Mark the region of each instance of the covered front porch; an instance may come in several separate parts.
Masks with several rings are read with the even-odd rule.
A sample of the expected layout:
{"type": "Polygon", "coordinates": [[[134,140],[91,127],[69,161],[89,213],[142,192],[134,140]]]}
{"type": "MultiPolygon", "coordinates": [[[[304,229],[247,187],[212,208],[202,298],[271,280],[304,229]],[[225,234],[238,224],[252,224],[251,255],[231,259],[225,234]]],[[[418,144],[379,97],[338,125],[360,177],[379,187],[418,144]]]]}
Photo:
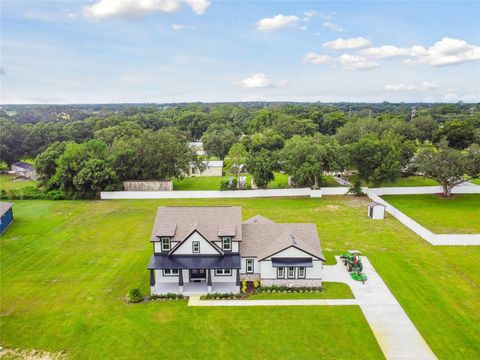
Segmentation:
{"type": "Polygon", "coordinates": [[[188,295],[194,294],[221,293],[238,293],[240,290],[240,256],[237,254],[226,254],[222,256],[206,255],[185,255],[169,256],[165,254],[154,254],[151,259],[148,268],[150,271],[150,280],[151,294],[159,294],[174,293],[188,295]]]}

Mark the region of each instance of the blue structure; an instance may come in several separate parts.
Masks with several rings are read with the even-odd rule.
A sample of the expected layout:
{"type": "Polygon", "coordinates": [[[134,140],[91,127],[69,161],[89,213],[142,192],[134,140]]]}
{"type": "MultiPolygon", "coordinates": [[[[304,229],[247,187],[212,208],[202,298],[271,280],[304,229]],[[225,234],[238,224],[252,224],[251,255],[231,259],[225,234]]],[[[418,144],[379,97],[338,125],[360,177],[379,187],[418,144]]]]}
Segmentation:
{"type": "Polygon", "coordinates": [[[12,223],[13,219],[13,203],[4,202],[0,202],[0,234],[3,234],[11,223],[12,223]]]}

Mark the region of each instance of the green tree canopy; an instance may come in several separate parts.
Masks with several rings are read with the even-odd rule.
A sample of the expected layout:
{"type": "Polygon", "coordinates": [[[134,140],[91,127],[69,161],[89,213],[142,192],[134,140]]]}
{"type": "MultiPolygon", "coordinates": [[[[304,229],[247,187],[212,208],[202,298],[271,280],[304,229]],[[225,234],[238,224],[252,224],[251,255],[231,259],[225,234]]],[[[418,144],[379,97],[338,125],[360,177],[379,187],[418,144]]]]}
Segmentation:
{"type": "Polygon", "coordinates": [[[233,130],[228,126],[222,123],[215,123],[210,125],[203,135],[202,138],[204,148],[207,154],[216,156],[222,159],[226,156],[231,146],[236,142],[237,138],[235,135],[233,130]]]}

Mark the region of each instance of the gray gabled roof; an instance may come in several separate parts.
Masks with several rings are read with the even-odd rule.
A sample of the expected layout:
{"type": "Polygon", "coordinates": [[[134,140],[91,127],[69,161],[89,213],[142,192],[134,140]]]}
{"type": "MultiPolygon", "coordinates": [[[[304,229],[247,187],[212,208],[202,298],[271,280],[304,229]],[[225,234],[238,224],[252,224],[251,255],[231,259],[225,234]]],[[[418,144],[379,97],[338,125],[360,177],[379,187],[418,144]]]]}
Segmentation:
{"type": "Polygon", "coordinates": [[[257,222],[252,222],[253,217],[242,224],[243,236],[243,241],[240,249],[242,257],[247,257],[249,256],[256,257],[260,260],[273,255],[292,246],[297,248],[317,258],[325,260],[321,249],[315,224],[311,223],[277,223],[265,218],[256,216],[257,222]]]}
{"type": "Polygon", "coordinates": [[[2,217],[7,211],[13,207],[13,203],[7,202],[0,202],[0,217],[2,217]]]}
{"type": "Polygon", "coordinates": [[[235,231],[233,240],[242,241],[241,207],[235,206],[219,206],[217,207],[201,206],[195,207],[159,207],[157,213],[153,230],[151,236],[151,241],[159,241],[158,233],[173,233],[172,241],[183,241],[192,231],[196,230],[209,241],[216,241],[220,240],[219,233],[224,231],[231,232],[235,231]],[[175,232],[171,231],[175,225],[175,232]]]}

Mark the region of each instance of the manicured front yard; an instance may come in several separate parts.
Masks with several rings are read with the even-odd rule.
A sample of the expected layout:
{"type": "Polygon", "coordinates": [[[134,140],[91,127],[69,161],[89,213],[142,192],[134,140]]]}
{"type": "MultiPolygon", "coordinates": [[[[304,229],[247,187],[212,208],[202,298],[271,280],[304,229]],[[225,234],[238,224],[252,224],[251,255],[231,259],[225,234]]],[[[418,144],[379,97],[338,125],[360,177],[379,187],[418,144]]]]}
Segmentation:
{"type": "Polygon", "coordinates": [[[338,358],[344,349],[352,348],[363,358],[383,358],[380,350],[359,307],[289,307],[217,308],[187,307],[185,301],[173,302],[161,301],[139,304],[125,304],[123,299],[129,288],[139,286],[147,293],[149,276],[146,267],[152,248],[148,240],[157,207],[161,205],[241,205],[245,219],[259,213],[279,222],[316,222],[325,256],[331,263],[334,255],[351,248],[358,248],[368,257],[437,356],[442,359],[472,359],[480,357],[480,346],[478,339],[480,332],[480,284],[480,247],[432,247],[390,216],[381,221],[368,220],[366,208],[369,199],[352,197],[327,197],[320,199],[227,199],[108,201],[15,201],[15,222],[1,238],[1,345],[8,348],[39,349],[53,351],[65,350],[74,358],[184,358],[188,359],[209,358],[284,358],[299,359],[338,358]]]}
{"type": "Polygon", "coordinates": [[[253,294],[248,297],[249,300],[281,299],[350,299],[355,298],[349,286],[345,284],[341,283],[329,282],[323,282],[322,287],[323,288],[321,292],[264,292],[253,294]]]}
{"type": "Polygon", "coordinates": [[[426,195],[396,195],[382,196],[385,200],[413,219],[433,232],[438,234],[447,233],[480,233],[480,194],[467,194],[455,195],[449,199],[436,194],[428,194],[426,195]]]}

